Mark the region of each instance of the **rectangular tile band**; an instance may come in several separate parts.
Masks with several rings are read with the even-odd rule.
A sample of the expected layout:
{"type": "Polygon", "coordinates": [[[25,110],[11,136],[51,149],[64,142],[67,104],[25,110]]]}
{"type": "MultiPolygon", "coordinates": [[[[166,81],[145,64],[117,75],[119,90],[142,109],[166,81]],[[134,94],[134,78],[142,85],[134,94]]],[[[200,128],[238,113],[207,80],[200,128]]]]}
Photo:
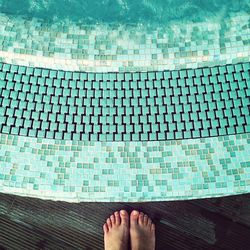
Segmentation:
{"type": "Polygon", "coordinates": [[[230,65],[183,70],[155,72],[125,73],[94,73],[62,71],[20,66],[0,63],[0,133],[34,137],[60,139],[91,141],[147,141],[196,138],[244,133],[250,132],[250,62],[230,65]]]}

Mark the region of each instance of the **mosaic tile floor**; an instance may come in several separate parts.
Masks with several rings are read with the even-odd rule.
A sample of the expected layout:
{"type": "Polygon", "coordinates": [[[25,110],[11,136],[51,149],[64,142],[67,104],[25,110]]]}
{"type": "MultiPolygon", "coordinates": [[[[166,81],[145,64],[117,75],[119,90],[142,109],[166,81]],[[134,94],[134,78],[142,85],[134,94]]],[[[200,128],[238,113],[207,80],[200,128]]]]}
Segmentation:
{"type": "Polygon", "coordinates": [[[45,199],[62,200],[71,202],[90,201],[134,201],[176,200],[218,196],[249,192],[250,188],[250,133],[244,134],[197,139],[145,142],[90,142],[41,139],[1,134],[0,139],[1,150],[0,155],[0,192],[11,193],[45,199]]]}
{"type": "Polygon", "coordinates": [[[8,16],[0,13],[0,56],[2,62],[27,66],[42,67],[75,71],[100,72],[157,71],[220,65],[249,61],[250,51],[250,36],[249,13],[243,12],[232,13],[223,19],[213,19],[202,22],[175,22],[168,25],[155,26],[131,25],[86,25],[67,22],[48,24],[37,19],[26,19],[8,16]]]}
{"type": "Polygon", "coordinates": [[[105,73],[101,74],[58,71],[5,64],[0,63],[0,105],[1,110],[0,123],[1,140],[0,155],[0,191],[42,198],[74,202],[87,201],[137,201],[187,199],[235,194],[250,191],[250,117],[249,113],[250,99],[250,63],[244,63],[191,70],[138,73],[105,73]]]}
{"type": "Polygon", "coordinates": [[[41,138],[64,139],[90,141],[143,141],[197,138],[250,132],[249,106],[250,86],[250,63],[242,63],[238,64],[185,70],[141,73],[87,73],[51,70],[4,64],[0,63],[0,79],[1,83],[0,90],[0,132],[41,138]]]}
{"type": "Polygon", "coordinates": [[[71,202],[92,201],[144,201],[190,199],[228,195],[250,192],[250,18],[247,12],[230,13],[224,20],[189,23],[174,23],[155,28],[137,25],[80,25],[68,22],[61,24],[55,23],[51,26],[34,18],[27,19],[0,14],[0,192],[71,202]]]}

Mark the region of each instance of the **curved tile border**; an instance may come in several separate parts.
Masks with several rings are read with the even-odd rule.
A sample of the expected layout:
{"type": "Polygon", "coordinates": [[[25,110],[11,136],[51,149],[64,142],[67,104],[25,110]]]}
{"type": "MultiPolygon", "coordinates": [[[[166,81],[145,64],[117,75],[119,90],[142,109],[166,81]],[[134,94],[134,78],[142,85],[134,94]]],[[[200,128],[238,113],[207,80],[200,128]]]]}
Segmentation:
{"type": "Polygon", "coordinates": [[[93,201],[132,201],[179,200],[222,196],[250,192],[250,133],[246,134],[199,139],[179,140],[156,142],[91,142],[50,140],[0,134],[0,192],[15,194],[24,196],[37,197],[42,199],[61,200],[70,202],[93,201]]]}
{"type": "Polygon", "coordinates": [[[250,55],[250,46],[249,42],[250,36],[249,15],[243,11],[232,14],[228,18],[207,20],[200,23],[181,23],[173,22],[166,26],[159,27],[138,25],[79,25],[71,22],[47,24],[36,19],[27,20],[19,17],[0,15],[0,61],[19,65],[78,71],[97,72],[159,71],[220,65],[249,61],[250,55]]]}
{"type": "Polygon", "coordinates": [[[143,141],[197,138],[250,132],[250,114],[249,110],[250,100],[250,63],[187,70],[140,73],[101,73],[97,74],[91,73],[47,70],[36,68],[29,68],[0,63],[0,133],[15,134],[33,137],[90,141],[143,141]]]}

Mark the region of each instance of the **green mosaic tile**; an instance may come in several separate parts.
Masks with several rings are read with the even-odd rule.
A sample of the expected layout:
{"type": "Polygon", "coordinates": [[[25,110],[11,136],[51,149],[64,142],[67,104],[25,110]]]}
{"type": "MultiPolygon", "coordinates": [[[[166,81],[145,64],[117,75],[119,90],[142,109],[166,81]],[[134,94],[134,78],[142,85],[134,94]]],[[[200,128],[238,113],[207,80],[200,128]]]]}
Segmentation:
{"type": "Polygon", "coordinates": [[[28,20],[0,14],[0,28],[3,32],[0,41],[0,94],[4,97],[0,101],[0,192],[40,198],[72,202],[91,201],[146,201],[192,199],[246,193],[250,191],[250,150],[249,99],[250,65],[249,14],[243,10],[224,16],[223,25],[217,20],[195,23],[176,22],[167,26],[146,28],[142,26],[130,25],[107,26],[89,25],[79,25],[69,22],[55,24],[52,28],[34,18],[28,20]],[[86,109],[85,124],[91,124],[81,136],[85,128],[81,121],[85,113],[82,107],[86,109]],[[47,36],[37,36],[45,27],[47,31],[47,36]],[[164,119],[169,122],[166,136],[164,119]],[[135,124],[127,129],[126,134],[124,124],[135,124]],[[98,122],[104,125],[102,131],[97,127],[98,122]],[[182,122],[191,119],[196,122],[182,122]],[[120,72],[107,74],[103,72],[120,72]],[[78,113],[78,117],[70,115],[78,113]]]}
{"type": "MultiPolygon", "coordinates": [[[[0,47],[0,55],[1,61],[21,65],[52,68],[57,69],[97,72],[118,72],[133,71],[133,72],[171,69],[181,69],[228,64],[249,61],[249,16],[246,9],[232,11],[223,18],[223,22],[219,19],[210,18],[205,21],[181,22],[176,19],[166,25],[151,25],[149,29],[146,25],[124,24],[118,25],[108,24],[84,25],[68,21],[56,23],[52,26],[35,18],[26,19],[0,13],[0,28],[2,32],[0,47]],[[38,36],[37,34],[43,34],[46,25],[46,36],[38,36]]],[[[47,71],[35,70],[34,75],[42,75],[43,78],[57,76],[47,71]]],[[[25,70],[14,67],[6,69],[12,73],[24,74],[25,70]]],[[[76,77],[76,75],[60,73],[60,77],[67,79],[76,77]]],[[[31,74],[33,70],[29,69],[26,73],[31,74]]],[[[8,79],[12,78],[12,74],[8,74],[8,79]]],[[[124,81],[123,76],[117,80],[124,81]]]]}
{"type": "MultiPolygon", "coordinates": [[[[196,138],[250,132],[248,100],[246,93],[249,89],[250,78],[249,73],[249,62],[241,64],[241,67],[234,65],[218,66],[216,70],[210,67],[200,68],[189,70],[154,72],[126,73],[85,73],[84,77],[86,78],[81,87],[72,83],[73,74],[77,83],[81,80],[74,73],[79,77],[83,73],[64,71],[53,71],[56,75],[50,78],[51,82],[56,87],[52,92],[50,87],[45,84],[42,76],[42,69],[27,67],[26,72],[27,78],[13,84],[6,74],[2,74],[3,83],[0,87],[0,98],[2,95],[2,114],[0,122],[0,132],[7,133],[46,138],[71,140],[112,141],[146,141],[196,138]],[[133,79],[138,81],[126,82],[125,78],[129,79],[128,75],[133,79]],[[109,79],[109,83],[102,81],[103,77],[109,79]],[[29,80],[33,81],[31,86],[25,82],[29,80]],[[76,92],[74,97],[72,90],[76,92]],[[226,80],[227,76],[231,76],[226,80]]],[[[0,63],[0,72],[8,73],[3,70],[10,70],[12,65],[0,63]]],[[[46,71],[49,78],[50,70],[46,71]]],[[[65,151],[70,150],[66,146],[65,151]]]]}
{"type": "Polygon", "coordinates": [[[61,200],[70,202],[93,201],[146,201],[190,199],[222,196],[235,194],[246,193],[250,191],[250,133],[208,138],[166,141],[138,142],[85,142],[34,138],[11,135],[0,134],[0,192],[16,194],[24,196],[37,197],[44,199],[61,200]],[[46,152],[53,149],[52,154],[46,152]],[[230,153],[234,154],[233,159],[230,153]],[[21,152],[22,147],[25,151],[21,152]],[[186,154],[187,150],[191,153],[186,154]]]}

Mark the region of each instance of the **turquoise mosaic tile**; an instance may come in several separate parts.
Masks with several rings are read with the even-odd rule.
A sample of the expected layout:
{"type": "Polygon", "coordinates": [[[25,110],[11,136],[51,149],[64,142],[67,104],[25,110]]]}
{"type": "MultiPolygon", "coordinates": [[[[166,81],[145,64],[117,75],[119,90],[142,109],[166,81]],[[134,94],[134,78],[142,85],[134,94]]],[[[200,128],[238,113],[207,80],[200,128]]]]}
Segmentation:
{"type": "Polygon", "coordinates": [[[214,17],[200,22],[172,22],[159,26],[103,24],[90,25],[73,23],[69,21],[47,23],[35,18],[27,19],[23,17],[0,14],[0,192],[32,197],[70,202],[93,201],[132,201],[159,201],[204,198],[246,193],[250,193],[250,95],[249,91],[250,77],[250,17],[246,10],[228,13],[223,19],[214,17]]]}
{"type": "Polygon", "coordinates": [[[62,71],[20,66],[0,63],[0,132],[4,133],[43,138],[64,139],[88,141],[146,141],[195,138],[243,133],[250,133],[250,113],[249,109],[250,101],[249,95],[250,85],[250,63],[239,63],[239,64],[174,71],[129,73],[93,73],[62,71]]]}
{"type": "Polygon", "coordinates": [[[42,199],[61,200],[70,202],[93,201],[133,201],[176,200],[223,196],[250,192],[250,133],[244,134],[197,139],[145,142],[90,142],[33,138],[11,135],[0,134],[0,192],[16,194],[23,196],[37,197],[42,199]]]}
{"type": "Polygon", "coordinates": [[[59,69],[75,71],[100,72],[156,71],[192,68],[220,65],[249,61],[250,55],[250,37],[249,14],[242,10],[234,13],[230,13],[222,20],[213,17],[202,22],[170,22],[161,26],[133,25],[116,25],[109,24],[87,25],[72,23],[70,21],[47,23],[34,18],[26,19],[20,17],[0,14],[0,61],[12,64],[39,67],[47,67],[51,69],[59,69]]]}

